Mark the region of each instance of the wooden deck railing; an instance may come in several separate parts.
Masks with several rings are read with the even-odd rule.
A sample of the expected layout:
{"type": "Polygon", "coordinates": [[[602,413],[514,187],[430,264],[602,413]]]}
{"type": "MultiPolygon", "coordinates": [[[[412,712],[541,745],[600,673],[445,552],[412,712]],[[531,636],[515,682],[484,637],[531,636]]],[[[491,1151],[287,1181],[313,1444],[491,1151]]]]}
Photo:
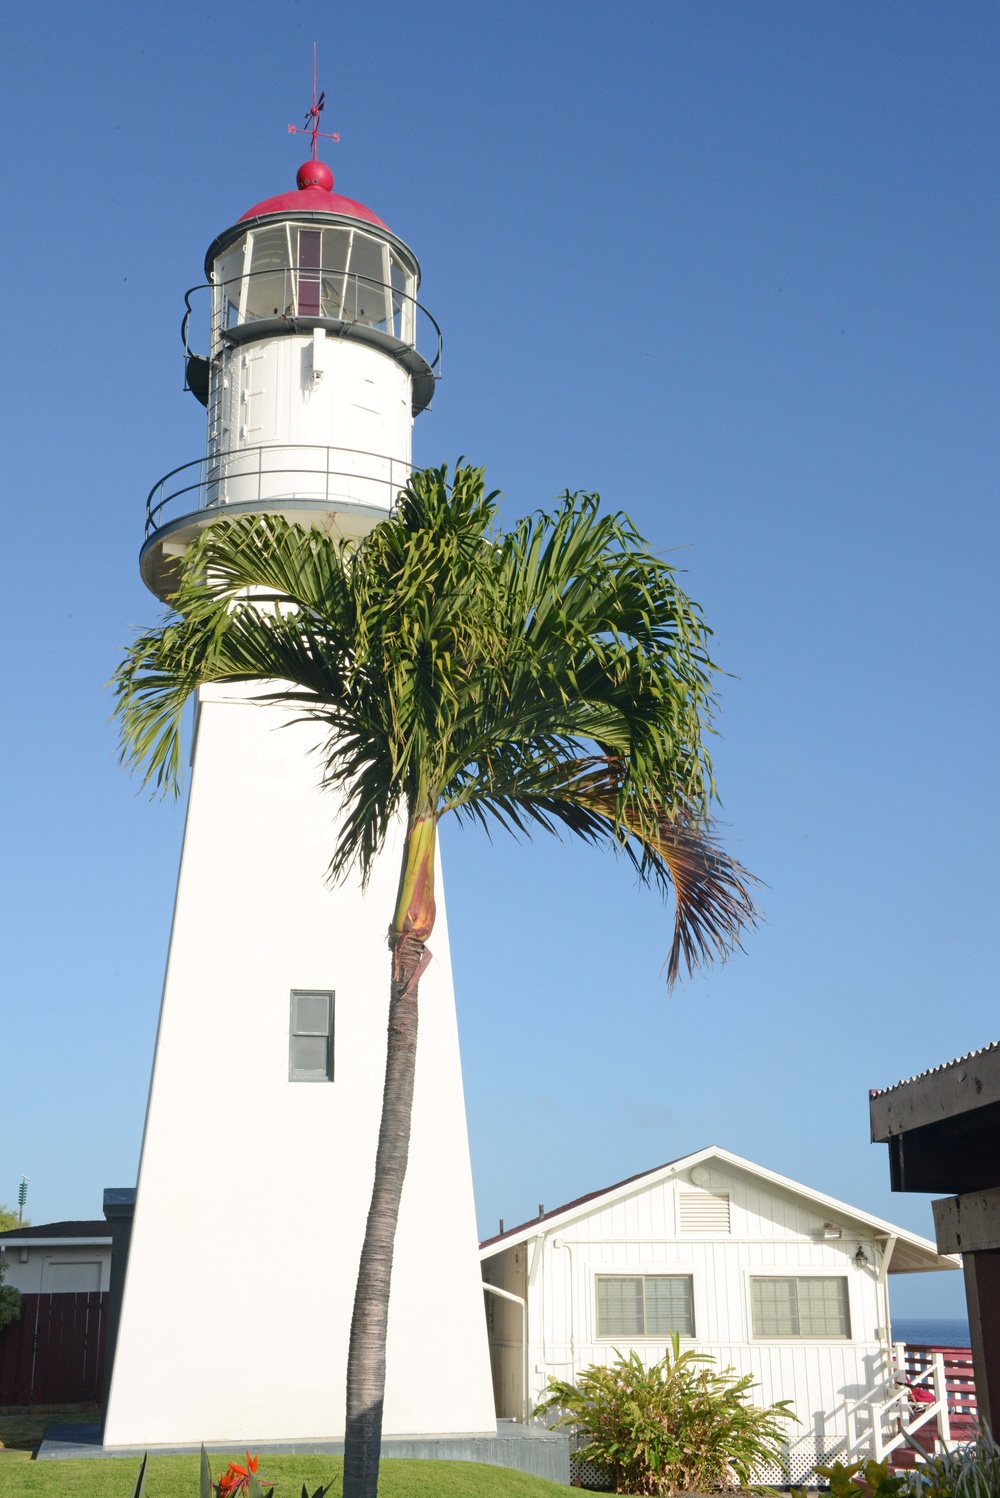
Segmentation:
{"type": "Polygon", "coordinates": [[[977,1430],[977,1410],[971,1352],[966,1348],[897,1343],[890,1350],[882,1383],[846,1408],[848,1439],[844,1458],[848,1461],[870,1455],[880,1461],[888,1458],[893,1466],[912,1466],[925,1456],[972,1439],[977,1430]]]}

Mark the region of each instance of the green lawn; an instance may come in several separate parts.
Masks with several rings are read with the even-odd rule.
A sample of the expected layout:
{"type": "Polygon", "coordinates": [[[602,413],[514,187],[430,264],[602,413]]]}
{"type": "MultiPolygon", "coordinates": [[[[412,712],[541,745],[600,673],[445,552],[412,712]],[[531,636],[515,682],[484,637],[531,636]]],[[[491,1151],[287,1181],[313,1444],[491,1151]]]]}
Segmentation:
{"type": "MultiPolygon", "coordinates": [[[[386,1459],[381,1465],[380,1498],[567,1498],[566,1487],[512,1470],[478,1463],[398,1459],[386,1459]]],[[[129,1498],[139,1464],[134,1458],[41,1461],[21,1461],[22,1452],[0,1455],[0,1498],[32,1498],[36,1495],[56,1495],[60,1498],[129,1498]]],[[[304,1481],[312,1492],[320,1484],[336,1478],[330,1497],[339,1495],[342,1458],[333,1456],[295,1455],[260,1456],[261,1474],[276,1484],[275,1498],[299,1498],[304,1481]]],[[[197,1498],[199,1487],[199,1460],[198,1456],[151,1456],[147,1473],[148,1498],[197,1498]]],[[[216,1479],[227,1459],[213,1454],[211,1461],[216,1479]]]]}

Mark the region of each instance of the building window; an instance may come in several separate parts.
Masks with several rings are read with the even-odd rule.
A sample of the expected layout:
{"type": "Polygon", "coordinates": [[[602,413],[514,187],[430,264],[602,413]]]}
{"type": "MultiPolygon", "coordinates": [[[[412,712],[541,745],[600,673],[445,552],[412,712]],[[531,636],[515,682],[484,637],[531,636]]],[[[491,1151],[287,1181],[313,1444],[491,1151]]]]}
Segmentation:
{"type": "Polygon", "coordinates": [[[292,991],[290,999],[289,1081],[333,1081],[333,1030],[334,994],[329,991],[292,991]]]}
{"type": "Polygon", "coordinates": [[[850,1326],[848,1299],[848,1283],[846,1277],[825,1277],[812,1276],[797,1278],[751,1278],[751,1299],[754,1336],[758,1338],[850,1338],[850,1326]]]}
{"type": "Polygon", "coordinates": [[[597,1337],[626,1337],[630,1336],[667,1337],[674,1332],[687,1336],[694,1336],[692,1276],[637,1275],[633,1276],[597,1276],[597,1337]]]}

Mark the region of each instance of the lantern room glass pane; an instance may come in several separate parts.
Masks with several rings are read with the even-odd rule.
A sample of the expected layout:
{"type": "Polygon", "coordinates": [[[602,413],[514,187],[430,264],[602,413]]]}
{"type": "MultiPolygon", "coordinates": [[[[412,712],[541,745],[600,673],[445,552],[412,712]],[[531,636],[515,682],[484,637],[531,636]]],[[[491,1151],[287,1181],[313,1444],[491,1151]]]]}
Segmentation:
{"type": "Polygon", "coordinates": [[[285,225],[255,231],[253,238],[249,282],[246,304],[246,322],[284,315],[294,315],[293,288],[291,281],[288,233],[285,225]]]}
{"type": "Polygon", "coordinates": [[[321,315],[326,318],[337,319],[343,318],[345,279],[351,239],[351,231],[343,228],[324,228],[323,233],[321,289],[321,315]]]}
{"type": "Polygon", "coordinates": [[[381,243],[355,230],[345,297],[345,319],[384,329],[390,325],[386,310],[387,292],[384,282],[381,243]]]}
{"type": "Polygon", "coordinates": [[[316,317],[320,316],[320,286],[322,258],[322,231],[313,229],[299,229],[298,236],[297,315],[316,317]]]}
{"type": "Polygon", "coordinates": [[[215,263],[214,270],[218,312],[218,325],[222,330],[234,326],[238,321],[244,264],[245,238],[229,248],[215,263]]]}
{"type": "Polygon", "coordinates": [[[395,336],[410,344],[414,343],[414,307],[413,303],[415,278],[398,258],[394,252],[390,251],[392,299],[393,331],[395,336]]]}

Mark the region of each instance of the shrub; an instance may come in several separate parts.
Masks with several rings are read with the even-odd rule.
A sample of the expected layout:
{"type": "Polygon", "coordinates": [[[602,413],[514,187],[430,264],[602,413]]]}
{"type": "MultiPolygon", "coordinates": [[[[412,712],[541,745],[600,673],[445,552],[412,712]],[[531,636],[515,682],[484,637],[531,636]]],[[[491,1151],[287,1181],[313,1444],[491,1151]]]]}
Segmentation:
{"type": "Polygon", "coordinates": [[[888,1460],[878,1462],[870,1460],[847,1465],[839,1461],[829,1466],[816,1466],[814,1472],[828,1480],[832,1498],[897,1498],[907,1487],[906,1476],[890,1476],[888,1460]]]}
{"type": "Polygon", "coordinates": [[[927,1459],[909,1478],[908,1492],[915,1498],[1000,1498],[1000,1447],[987,1428],[983,1428],[974,1441],[927,1459]]]}
{"type": "Polygon", "coordinates": [[[681,1354],[676,1334],[665,1358],[647,1369],[635,1351],[610,1366],[590,1365],[575,1384],[550,1379],[547,1395],[534,1414],[559,1412],[555,1424],[573,1428],[589,1438],[578,1457],[606,1468],[618,1494],[663,1495],[744,1487],[756,1492],[769,1491],[754,1484],[754,1472],[770,1464],[785,1469],[785,1436],[781,1422],[796,1419],[785,1400],[764,1409],[749,1402],[752,1375],[738,1377],[730,1367],[716,1372],[712,1357],[689,1350],[681,1354]]]}
{"type": "Polygon", "coordinates": [[[22,1301],[21,1292],[13,1287],[5,1285],[6,1266],[5,1257],[0,1254],[0,1333],[13,1322],[20,1318],[22,1301]]]}

